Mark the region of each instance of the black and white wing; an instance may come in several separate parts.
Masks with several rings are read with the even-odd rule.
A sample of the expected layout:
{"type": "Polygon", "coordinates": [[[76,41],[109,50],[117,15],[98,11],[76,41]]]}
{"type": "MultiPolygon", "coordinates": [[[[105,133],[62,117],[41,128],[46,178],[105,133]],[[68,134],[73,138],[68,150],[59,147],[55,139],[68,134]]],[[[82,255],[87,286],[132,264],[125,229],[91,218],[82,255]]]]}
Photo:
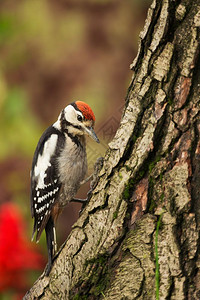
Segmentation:
{"type": "Polygon", "coordinates": [[[57,158],[65,142],[64,135],[57,129],[52,126],[50,126],[43,134],[40,139],[36,148],[33,160],[31,174],[31,207],[32,217],[34,217],[34,226],[32,240],[36,231],[36,241],[39,241],[40,236],[47,223],[51,213],[51,210],[58,198],[59,191],[61,187],[61,183],[59,179],[59,176],[57,168],[57,158]]]}

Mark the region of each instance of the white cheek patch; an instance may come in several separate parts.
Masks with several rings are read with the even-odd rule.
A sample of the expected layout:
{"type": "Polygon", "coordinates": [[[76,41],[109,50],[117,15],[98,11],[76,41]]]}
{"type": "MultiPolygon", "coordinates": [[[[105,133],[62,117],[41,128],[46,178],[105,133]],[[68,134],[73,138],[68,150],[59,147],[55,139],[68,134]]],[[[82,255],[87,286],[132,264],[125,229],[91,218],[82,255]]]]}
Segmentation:
{"type": "Polygon", "coordinates": [[[45,185],[44,182],[45,177],[47,176],[46,173],[47,168],[51,166],[50,161],[50,160],[52,156],[55,152],[56,147],[57,143],[58,135],[54,134],[53,134],[46,142],[44,146],[43,153],[38,155],[37,163],[35,166],[34,170],[34,174],[38,179],[37,188],[44,188],[45,185]]]}
{"type": "Polygon", "coordinates": [[[79,114],[83,117],[82,113],[81,112],[77,112],[73,106],[72,105],[68,105],[64,110],[65,115],[65,119],[69,122],[75,125],[78,125],[79,123],[79,121],[77,119],[77,114],[79,114]]]}

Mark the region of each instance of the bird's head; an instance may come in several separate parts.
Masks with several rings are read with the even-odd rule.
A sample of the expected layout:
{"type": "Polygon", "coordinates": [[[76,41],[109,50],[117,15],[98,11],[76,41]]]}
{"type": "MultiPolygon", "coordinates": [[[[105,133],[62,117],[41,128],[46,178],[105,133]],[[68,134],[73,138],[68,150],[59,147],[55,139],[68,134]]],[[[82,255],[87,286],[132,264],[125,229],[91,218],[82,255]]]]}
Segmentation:
{"type": "Polygon", "coordinates": [[[89,105],[81,101],[77,101],[70,104],[63,109],[59,117],[60,126],[62,131],[65,131],[76,136],[77,135],[78,136],[86,134],[93,138],[99,144],[99,140],[97,136],[94,131],[95,117],[93,112],[89,105]]]}

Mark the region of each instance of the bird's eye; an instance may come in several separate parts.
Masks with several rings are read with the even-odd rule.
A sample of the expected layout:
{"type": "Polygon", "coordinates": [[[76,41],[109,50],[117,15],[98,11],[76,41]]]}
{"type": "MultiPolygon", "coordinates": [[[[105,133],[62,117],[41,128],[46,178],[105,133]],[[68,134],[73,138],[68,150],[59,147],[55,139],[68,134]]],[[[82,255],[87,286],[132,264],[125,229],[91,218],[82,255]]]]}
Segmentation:
{"type": "Polygon", "coordinates": [[[77,119],[78,121],[82,121],[83,119],[81,115],[77,115],[77,119]]]}

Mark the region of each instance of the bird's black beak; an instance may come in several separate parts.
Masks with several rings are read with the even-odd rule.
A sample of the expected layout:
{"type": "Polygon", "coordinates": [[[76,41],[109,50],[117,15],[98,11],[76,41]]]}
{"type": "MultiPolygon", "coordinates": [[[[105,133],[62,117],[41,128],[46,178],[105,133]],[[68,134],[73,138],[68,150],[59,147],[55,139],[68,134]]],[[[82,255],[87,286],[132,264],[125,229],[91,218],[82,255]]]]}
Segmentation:
{"type": "Polygon", "coordinates": [[[92,139],[98,143],[100,143],[100,142],[93,128],[94,127],[86,127],[85,129],[88,134],[92,139]]]}

